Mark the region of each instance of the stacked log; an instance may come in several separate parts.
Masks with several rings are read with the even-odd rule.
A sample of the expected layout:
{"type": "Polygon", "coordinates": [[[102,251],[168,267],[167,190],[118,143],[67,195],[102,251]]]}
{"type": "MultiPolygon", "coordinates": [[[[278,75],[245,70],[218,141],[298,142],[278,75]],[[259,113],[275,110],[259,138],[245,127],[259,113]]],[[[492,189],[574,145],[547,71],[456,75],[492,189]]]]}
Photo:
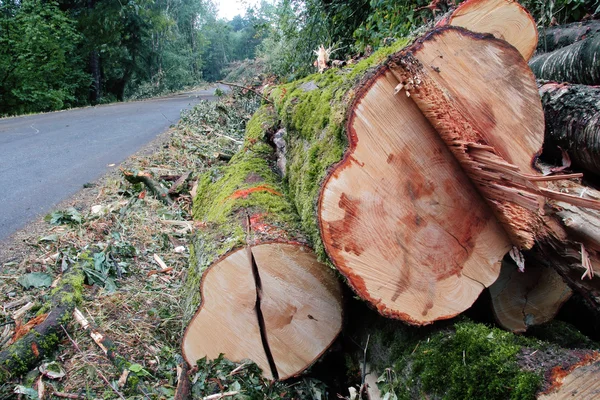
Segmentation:
{"type": "Polygon", "coordinates": [[[454,317],[464,311],[499,277],[503,258],[509,253],[525,273],[506,271],[492,292],[498,318],[505,327],[517,333],[552,318],[570,294],[570,288],[586,297],[593,308],[600,310],[599,280],[593,270],[599,266],[600,243],[594,227],[599,226],[600,198],[576,181],[582,174],[545,175],[538,159],[544,142],[544,113],[535,78],[526,61],[536,48],[537,36],[531,17],[512,1],[470,0],[456,10],[456,15],[407,47],[404,40],[347,69],[330,71],[274,88],[267,95],[278,115],[262,109],[249,129],[243,150],[232,158],[228,166],[203,177],[193,211],[200,224],[188,284],[189,311],[202,304],[187,328],[182,351],[190,364],[205,356],[215,358],[220,352],[237,361],[247,357],[255,361],[269,378],[282,379],[298,374],[322,354],[341,329],[340,291],[331,272],[316,260],[329,261],[344,276],[349,286],[382,315],[419,326],[454,317]],[[496,15],[509,15],[521,32],[514,36],[493,21],[496,15]],[[275,157],[285,177],[285,187],[273,171],[275,157]],[[278,118],[283,129],[276,132],[278,118]]]}

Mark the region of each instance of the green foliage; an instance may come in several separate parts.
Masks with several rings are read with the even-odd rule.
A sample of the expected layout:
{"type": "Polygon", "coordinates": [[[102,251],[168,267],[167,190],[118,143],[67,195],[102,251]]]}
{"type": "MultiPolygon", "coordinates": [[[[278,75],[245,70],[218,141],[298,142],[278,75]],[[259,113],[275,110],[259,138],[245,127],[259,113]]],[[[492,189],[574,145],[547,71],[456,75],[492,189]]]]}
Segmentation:
{"type": "Polygon", "coordinates": [[[542,27],[548,26],[553,22],[560,24],[565,24],[571,22],[581,21],[587,15],[591,15],[600,13],[600,0],[523,0],[522,3],[534,17],[538,24],[542,27]]]}
{"type": "Polygon", "coordinates": [[[388,354],[382,354],[376,358],[379,363],[392,362],[391,369],[379,379],[379,384],[384,393],[391,393],[391,398],[408,399],[434,395],[438,399],[534,399],[543,379],[538,373],[521,369],[518,364],[520,352],[524,348],[540,348],[543,344],[537,341],[512,334],[502,330],[471,322],[458,322],[450,329],[440,331],[426,338],[418,338],[408,332],[389,331],[373,338],[373,347],[388,349],[388,354]]]}
{"type": "Polygon", "coordinates": [[[82,39],[75,26],[75,22],[59,9],[55,1],[25,0],[21,2],[0,2],[0,116],[5,115],[55,110],[81,104],[81,100],[76,97],[89,82],[89,76],[83,72],[83,63],[76,51],[82,39]]]}
{"type": "Polygon", "coordinates": [[[327,389],[323,383],[314,379],[305,378],[301,381],[293,383],[273,382],[264,378],[259,367],[255,364],[249,361],[242,364],[232,362],[224,358],[222,354],[215,360],[200,359],[197,363],[198,369],[192,379],[192,398],[201,399],[207,396],[224,392],[238,392],[228,398],[235,400],[252,400],[256,399],[273,400],[285,399],[304,400],[327,399],[327,389]]]}
{"type": "Polygon", "coordinates": [[[68,225],[81,224],[83,221],[83,217],[75,208],[71,207],[63,211],[58,210],[51,213],[45,216],[44,220],[52,225],[68,225]]]}

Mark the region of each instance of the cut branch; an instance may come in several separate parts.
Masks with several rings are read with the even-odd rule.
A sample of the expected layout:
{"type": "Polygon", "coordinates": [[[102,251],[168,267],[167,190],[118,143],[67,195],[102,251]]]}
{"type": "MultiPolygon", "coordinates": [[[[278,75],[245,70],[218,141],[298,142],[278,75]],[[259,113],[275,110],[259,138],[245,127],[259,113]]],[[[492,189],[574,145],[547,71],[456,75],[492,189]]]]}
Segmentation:
{"type": "Polygon", "coordinates": [[[164,204],[169,206],[173,204],[173,201],[169,194],[169,191],[165,188],[158,182],[153,179],[150,173],[142,171],[129,171],[121,168],[121,172],[127,181],[133,184],[142,183],[156,196],[156,198],[163,202],[164,204]]]}

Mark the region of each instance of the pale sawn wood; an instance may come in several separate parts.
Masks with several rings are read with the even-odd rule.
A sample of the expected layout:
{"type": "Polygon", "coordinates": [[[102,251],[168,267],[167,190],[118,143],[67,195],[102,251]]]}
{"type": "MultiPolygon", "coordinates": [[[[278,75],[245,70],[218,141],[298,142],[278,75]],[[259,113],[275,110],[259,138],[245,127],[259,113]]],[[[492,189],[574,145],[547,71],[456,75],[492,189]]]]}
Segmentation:
{"type": "Polygon", "coordinates": [[[506,41],[516,48],[525,60],[529,60],[536,50],[538,39],[538,33],[535,21],[526,9],[516,1],[512,0],[466,0],[441,24],[446,24],[465,28],[471,31],[481,33],[490,33],[495,37],[506,41]]]}
{"type": "MultiPolygon", "coordinates": [[[[342,322],[341,287],[332,271],[317,260],[312,250],[297,244],[275,242],[251,246],[251,251],[261,280],[261,299],[260,306],[265,325],[266,339],[277,370],[278,379],[283,380],[299,374],[315,362],[329,347],[341,330],[342,322]]],[[[273,379],[258,320],[256,309],[257,290],[248,251],[244,248],[231,253],[208,269],[203,278],[201,290],[204,301],[200,309],[188,325],[183,342],[184,358],[192,365],[203,356],[213,360],[222,352],[227,359],[238,362],[247,359],[254,361],[263,371],[263,375],[269,379],[273,379]]]]}
{"type": "Polygon", "coordinates": [[[543,324],[552,320],[566,301],[571,297],[572,291],[555,270],[526,263],[524,271],[520,272],[517,266],[513,263],[503,261],[500,276],[489,289],[495,316],[500,326],[513,332],[519,333],[524,332],[531,326],[543,324]]]}
{"type": "Polygon", "coordinates": [[[401,319],[411,324],[422,325],[457,315],[472,305],[483,289],[493,283],[499,273],[501,259],[511,246],[509,239],[489,208],[479,195],[437,133],[413,102],[403,94],[395,96],[393,91],[399,82],[389,69],[383,67],[378,74],[364,84],[352,107],[347,127],[351,146],[345,157],[332,171],[323,185],[319,202],[320,227],[326,250],[335,265],[347,278],[354,290],[386,316],[401,319]]]}

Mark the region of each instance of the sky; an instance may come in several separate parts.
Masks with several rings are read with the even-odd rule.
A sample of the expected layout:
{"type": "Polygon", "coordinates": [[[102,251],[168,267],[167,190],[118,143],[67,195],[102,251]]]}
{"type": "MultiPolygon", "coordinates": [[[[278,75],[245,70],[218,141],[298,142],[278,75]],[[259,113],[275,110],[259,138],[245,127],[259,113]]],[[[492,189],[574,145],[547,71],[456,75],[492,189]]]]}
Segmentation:
{"type": "Polygon", "coordinates": [[[230,20],[237,15],[244,15],[247,7],[251,5],[255,5],[259,4],[259,0],[216,0],[217,5],[219,9],[218,17],[223,18],[230,20]]]}

